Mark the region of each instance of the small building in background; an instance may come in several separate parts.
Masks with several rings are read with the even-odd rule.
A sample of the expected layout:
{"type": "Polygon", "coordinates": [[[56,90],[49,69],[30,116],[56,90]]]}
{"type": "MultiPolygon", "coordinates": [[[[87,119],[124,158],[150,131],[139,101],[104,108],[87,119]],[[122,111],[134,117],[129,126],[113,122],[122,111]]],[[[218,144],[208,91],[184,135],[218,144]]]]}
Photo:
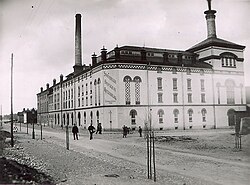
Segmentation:
{"type": "Polygon", "coordinates": [[[37,109],[36,111],[33,107],[31,110],[27,109],[26,111],[24,108],[22,113],[23,115],[19,117],[19,119],[23,119],[23,122],[21,123],[37,123],[37,109]]]}

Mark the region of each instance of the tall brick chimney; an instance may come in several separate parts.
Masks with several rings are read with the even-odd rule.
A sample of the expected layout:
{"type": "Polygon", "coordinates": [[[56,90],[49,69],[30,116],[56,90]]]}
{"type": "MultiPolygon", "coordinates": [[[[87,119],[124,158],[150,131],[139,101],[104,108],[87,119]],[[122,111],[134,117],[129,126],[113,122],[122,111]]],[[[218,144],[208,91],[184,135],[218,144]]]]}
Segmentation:
{"type": "Polygon", "coordinates": [[[211,9],[211,0],[207,0],[208,2],[208,10],[204,12],[207,23],[207,37],[210,38],[214,38],[218,37],[216,35],[215,16],[216,17],[215,15],[216,11],[211,9]]]}
{"type": "Polygon", "coordinates": [[[75,25],[75,65],[73,66],[74,70],[74,73],[78,73],[82,71],[82,54],[81,37],[81,14],[76,14],[75,19],[76,17],[75,22],[76,20],[75,25]]]}

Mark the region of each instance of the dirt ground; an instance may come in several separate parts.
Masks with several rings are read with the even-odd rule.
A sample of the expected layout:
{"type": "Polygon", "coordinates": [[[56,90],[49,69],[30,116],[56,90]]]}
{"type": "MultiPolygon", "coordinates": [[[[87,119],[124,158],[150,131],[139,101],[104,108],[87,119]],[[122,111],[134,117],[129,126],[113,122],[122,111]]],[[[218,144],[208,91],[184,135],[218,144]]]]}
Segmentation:
{"type": "MultiPolygon", "coordinates": [[[[139,137],[137,132],[129,134],[127,138],[122,138],[121,133],[105,133],[101,135],[94,135],[94,139],[90,141],[87,131],[81,131],[79,140],[73,140],[70,134],[70,150],[66,150],[65,145],[65,130],[60,129],[44,128],[43,133],[43,141],[39,140],[40,133],[37,127],[36,134],[36,139],[31,139],[31,129],[28,134],[21,132],[14,133],[17,141],[14,148],[6,148],[1,156],[32,168],[51,177],[51,183],[62,184],[112,184],[136,184],[202,184],[249,184],[250,180],[250,139],[249,135],[242,137],[242,150],[235,149],[233,130],[227,129],[205,130],[170,131],[160,132],[156,133],[155,151],[156,157],[156,182],[147,178],[148,173],[146,164],[147,160],[146,143],[145,139],[139,137]]],[[[6,125],[5,129],[10,129],[6,125]]]]}

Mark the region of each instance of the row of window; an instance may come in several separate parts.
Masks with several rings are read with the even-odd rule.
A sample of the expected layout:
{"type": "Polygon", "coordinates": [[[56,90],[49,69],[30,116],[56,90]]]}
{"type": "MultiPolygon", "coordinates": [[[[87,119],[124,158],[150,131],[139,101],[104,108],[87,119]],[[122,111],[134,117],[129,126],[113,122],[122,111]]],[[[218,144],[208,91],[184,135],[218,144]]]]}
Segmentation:
{"type": "MultiPolygon", "coordinates": [[[[178,93],[173,93],[173,103],[177,103],[179,102],[178,99],[178,93]]],[[[157,94],[158,96],[158,103],[163,103],[163,93],[159,93],[157,94]]],[[[192,97],[192,93],[188,93],[187,96],[187,101],[188,103],[192,103],[193,102],[192,97]]],[[[202,93],[201,96],[201,103],[206,103],[206,98],[205,93],[202,93]]]]}
{"type": "MultiPolygon", "coordinates": [[[[157,86],[159,91],[162,91],[163,90],[163,86],[162,79],[163,78],[159,77],[157,79],[157,86]]],[[[191,79],[187,79],[187,90],[190,91],[192,90],[192,81],[191,79]]],[[[201,79],[200,82],[200,89],[201,91],[205,91],[205,83],[204,79],[201,79]]],[[[176,78],[171,79],[173,80],[173,90],[179,90],[177,89],[178,87],[177,78],[176,78]]]]}

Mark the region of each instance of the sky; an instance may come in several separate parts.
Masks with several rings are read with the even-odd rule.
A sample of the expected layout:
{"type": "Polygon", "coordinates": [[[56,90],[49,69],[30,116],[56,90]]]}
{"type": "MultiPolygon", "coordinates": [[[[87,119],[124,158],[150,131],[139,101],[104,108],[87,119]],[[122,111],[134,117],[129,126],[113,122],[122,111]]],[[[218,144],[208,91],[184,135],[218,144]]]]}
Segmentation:
{"type": "MultiPolygon", "coordinates": [[[[41,87],[45,88],[47,83],[52,84],[54,79],[59,80],[60,74],[67,75],[73,71],[74,57],[75,14],[78,13],[82,14],[82,49],[83,63],[90,64],[91,60],[91,56],[94,52],[99,55],[103,45],[108,51],[117,46],[129,45],[180,50],[185,50],[207,38],[207,31],[204,11],[208,9],[207,0],[201,0],[86,0],[0,0],[0,106],[2,106],[2,114],[10,114],[11,108],[11,87],[10,83],[11,79],[11,53],[13,53],[13,112],[16,113],[24,108],[37,108],[37,103],[36,94],[40,92],[41,87]]],[[[242,45],[247,46],[244,52],[245,82],[245,86],[250,86],[250,18],[250,0],[212,0],[212,9],[216,10],[216,27],[217,37],[242,45]]]]}

